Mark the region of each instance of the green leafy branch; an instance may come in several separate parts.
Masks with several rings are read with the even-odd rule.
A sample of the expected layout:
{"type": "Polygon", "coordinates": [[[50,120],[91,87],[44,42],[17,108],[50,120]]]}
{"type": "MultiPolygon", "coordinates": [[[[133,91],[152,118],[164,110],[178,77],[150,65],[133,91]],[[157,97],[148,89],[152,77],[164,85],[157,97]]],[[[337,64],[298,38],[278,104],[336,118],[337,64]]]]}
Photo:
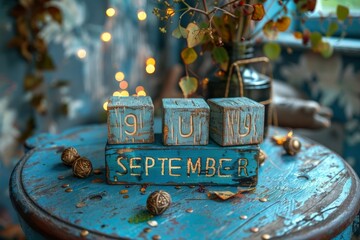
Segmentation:
{"type": "MultiPolygon", "coordinates": [[[[252,21],[260,21],[263,17],[265,13],[264,6],[256,1],[241,1],[237,0],[229,1],[194,1],[194,5],[190,5],[189,1],[183,0],[171,1],[173,2],[162,1],[164,8],[155,8],[153,12],[161,21],[172,21],[174,15],[177,13],[179,14],[177,26],[171,34],[176,38],[182,38],[186,39],[187,47],[181,51],[181,57],[185,67],[186,76],[181,78],[179,84],[186,98],[197,91],[199,84],[198,76],[190,75],[190,65],[196,61],[199,55],[201,55],[206,51],[210,52],[214,62],[219,65],[222,70],[226,71],[229,61],[229,56],[224,44],[228,45],[232,42],[243,41],[249,36],[249,29],[247,26],[252,21]],[[186,14],[192,17],[197,16],[196,20],[189,23],[183,28],[181,20],[186,14]],[[202,46],[198,55],[197,51],[198,46],[202,46]],[[179,10],[175,10],[179,4],[179,10]]],[[[163,26],[160,31],[167,32],[163,26]]]]}
{"type": "MultiPolygon", "coordinates": [[[[179,39],[182,38],[186,40],[188,46],[181,53],[181,58],[184,64],[186,72],[186,76],[180,79],[179,84],[186,98],[196,92],[201,82],[196,76],[190,76],[190,65],[194,63],[205,51],[210,52],[212,59],[220,68],[224,72],[228,71],[229,57],[227,49],[233,42],[237,42],[253,40],[260,32],[271,41],[264,44],[263,49],[265,55],[273,60],[277,59],[281,53],[281,46],[272,40],[276,39],[279,33],[287,31],[293,19],[289,16],[288,4],[295,2],[297,12],[301,13],[300,17],[305,18],[306,14],[315,10],[317,0],[272,0],[266,10],[264,6],[265,0],[215,0],[211,1],[199,0],[192,1],[184,0],[165,1],[159,0],[159,2],[163,4],[163,8],[155,8],[153,12],[161,21],[168,23],[172,23],[174,16],[178,15],[178,20],[177,27],[172,31],[172,36],[179,39]],[[258,31],[253,32],[252,26],[264,18],[267,20],[258,31]],[[279,8],[271,17],[267,16],[267,11],[276,3],[279,8]],[[183,16],[189,16],[192,20],[185,26],[182,22],[183,16]]],[[[325,41],[320,33],[316,32],[311,33],[308,29],[304,29],[304,31],[293,33],[297,39],[301,40],[304,45],[310,44],[313,51],[318,52],[325,57],[331,56],[333,50],[330,44],[325,41]]],[[[326,36],[330,36],[338,30],[338,24],[344,21],[349,16],[349,10],[346,6],[339,5],[337,9],[338,22],[332,22],[329,26],[326,36]]],[[[166,33],[166,27],[161,27],[160,30],[166,33]]]]}

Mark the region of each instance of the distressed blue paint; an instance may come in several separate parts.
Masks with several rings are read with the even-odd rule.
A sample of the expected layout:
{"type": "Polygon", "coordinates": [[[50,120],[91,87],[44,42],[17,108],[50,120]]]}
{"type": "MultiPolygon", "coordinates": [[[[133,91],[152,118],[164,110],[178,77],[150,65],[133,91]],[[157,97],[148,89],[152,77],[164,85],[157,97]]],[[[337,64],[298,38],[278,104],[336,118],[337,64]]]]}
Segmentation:
{"type": "Polygon", "coordinates": [[[209,99],[208,101],[210,108],[210,136],[214,141],[223,146],[243,145],[250,144],[257,144],[263,142],[264,128],[264,106],[254,101],[244,97],[238,98],[219,98],[209,99]]]}
{"type": "Polygon", "coordinates": [[[209,107],[203,99],[182,99],[181,98],[162,99],[163,107],[163,141],[164,145],[204,145],[208,144],[209,134],[209,107]]]}
{"type": "Polygon", "coordinates": [[[112,96],[108,102],[108,144],[145,143],[150,143],[154,141],[153,123],[154,107],[151,99],[149,96],[143,97],[120,97],[112,96]]]}
{"type": "Polygon", "coordinates": [[[156,142],[152,144],[112,145],[107,143],[106,150],[106,161],[107,181],[111,184],[141,184],[174,185],[230,185],[246,187],[255,187],[257,183],[258,164],[257,157],[260,148],[256,145],[236,147],[220,147],[211,141],[208,146],[163,146],[161,142],[161,134],[156,136],[156,142]]]}
{"type": "MultiPolygon", "coordinates": [[[[20,215],[34,231],[43,235],[45,239],[73,239],[79,237],[82,229],[90,231],[86,239],[143,238],[151,239],[153,235],[160,235],[163,239],[172,238],[197,239],[260,239],[263,234],[286,239],[332,239],[345,231],[342,236],[347,236],[351,224],[360,207],[360,193],[359,180],[351,168],[346,165],[340,157],[326,148],[306,139],[299,137],[303,144],[302,152],[295,156],[285,155],[282,147],[275,145],[267,139],[260,145],[269,157],[259,169],[258,185],[254,192],[244,193],[242,198],[236,197],[227,201],[217,201],[209,200],[206,192],[200,193],[197,188],[182,186],[180,190],[172,186],[148,186],[145,195],[140,194],[141,186],[106,185],[104,150],[107,136],[106,126],[90,126],[84,129],[78,128],[52,137],[50,143],[44,138],[37,141],[36,137],[31,140],[38,143],[37,147],[29,151],[16,167],[11,178],[10,193],[13,203],[20,215]],[[157,190],[164,190],[171,194],[173,204],[164,214],[153,218],[160,225],[144,236],[143,229],[149,227],[146,221],[135,224],[129,223],[129,218],[145,211],[146,200],[149,194],[157,190]],[[71,169],[62,164],[60,159],[61,151],[67,146],[75,146],[81,155],[90,158],[95,169],[101,169],[104,173],[100,175],[93,174],[87,179],[78,179],[72,175],[71,169]],[[74,191],[66,194],[61,186],[67,182],[74,191]],[[123,198],[119,191],[127,189],[129,198],[123,198]],[[76,204],[82,200],[87,206],[77,209],[76,204]],[[251,233],[250,227],[259,227],[259,233],[251,233]],[[258,200],[264,196],[269,200],[263,203],[258,200]],[[188,208],[193,208],[193,213],[185,212],[188,208]],[[245,214],[247,219],[243,220],[238,217],[245,214]],[[103,183],[96,183],[95,179],[102,179],[103,183]],[[60,175],[65,176],[63,180],[56,179],[60,175]]],[[[222,190],[237,191],[237,187],[222,187],[208,186],[207,191],[222,190]]],[[[277,134],[287,134],[284,130],[276,129],[277,134]]],[[[271,129],[269,137],[275,132],[271,129]]]]}

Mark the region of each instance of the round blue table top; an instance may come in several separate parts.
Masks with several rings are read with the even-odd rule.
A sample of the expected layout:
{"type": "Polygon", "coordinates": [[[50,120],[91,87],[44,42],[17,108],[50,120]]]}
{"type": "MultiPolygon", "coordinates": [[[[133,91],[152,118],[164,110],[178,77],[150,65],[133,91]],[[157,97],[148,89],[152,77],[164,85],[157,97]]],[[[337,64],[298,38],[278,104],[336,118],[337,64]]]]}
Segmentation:
{"type": "MultiPolygon", "coordinates": [[[[91,239],[138,238],[151,239],[159,236],[164,239],[265,239],[270,238],[305,239],[334,238],[350,227],[360,208],[360,194],[359,179],[353,171],[339,156],[328,149],[307,139],[299,137],[302,143],[302,150],[295,156],[286,155],[281,146],[275,144],[268,138],[260,145],[269,157],[259,169],[258,184],[255,191],[239,194],[225,201],[210,199],[207,194],[210,190],[238,192],[237,187],[201,187],[147,186],[145,194],[141,192],[142,186],[106,185],[104,154],[107,135],[106,125],[93,125],[71,129],[59,135],[42,134],[28,140],[26,145],[29,150],[15,168],[10,182],[11,198],[23,223],[24,230],[30,238],[35,235],[53,239],[71,239],[84,238],[91,239]],[[96,171],[85,180],[74,177],[70,168],[62,164],[60,157],[63,150],[70,146],[75,147],[81,155],[90,159],[96,171]],[[153,217],[146,211],[146,201],[149,194],[157,190],[167,191],[172,196],[172,205],[163,215],[153,217]],[[150,226],[154,224],[153,220],[157,222],[158,227],[150,226]]],[[[275,133],[286,134],[285,130],[272,128],[269,137],[275,133]]]]}

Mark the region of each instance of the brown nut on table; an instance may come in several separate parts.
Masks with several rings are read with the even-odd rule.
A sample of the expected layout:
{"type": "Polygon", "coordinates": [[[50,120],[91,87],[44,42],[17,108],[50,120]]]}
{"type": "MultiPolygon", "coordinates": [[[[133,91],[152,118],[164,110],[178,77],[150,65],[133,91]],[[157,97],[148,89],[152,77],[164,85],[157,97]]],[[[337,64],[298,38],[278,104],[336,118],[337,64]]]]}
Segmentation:
{"type": "Polygon", "coordinates": [[[171,202],[171,197],[169,193],[159,190],[161,191],[156,191],[150,194],[148,198],[147,199],[147,204],[146,206],[149,212],[154,215],[159,215],[166,211],[170,206],[171,202]]]}
{"type": "Polygon", "coordinates": [[[74,147],[68,147],[62,152],[61,159],[64,164],[68,166],[72,166],[76,159],[78,159],[80,156],[77,151],[74,147]]]}
{"type": "Polygon", "coordinates": [[[84,157],[79,157],[74,163],[72,167],[73,173],[76,176],[80,178],[85,178],[89,176],[91,174],[92,170],[92,164],[90,160],[84,157]]]}

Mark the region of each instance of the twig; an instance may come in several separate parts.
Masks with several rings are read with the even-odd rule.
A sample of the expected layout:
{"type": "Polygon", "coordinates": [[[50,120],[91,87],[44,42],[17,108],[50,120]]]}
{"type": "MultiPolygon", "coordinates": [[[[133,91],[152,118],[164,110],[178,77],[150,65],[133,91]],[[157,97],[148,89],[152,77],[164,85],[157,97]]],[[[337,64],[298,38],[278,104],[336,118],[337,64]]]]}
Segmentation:
{"type": "MultiPolygon", "coordinates": [[[[221,11],[226,14],[234,18],[239,18],[237,16],[226,10],[218,7],[214,7],[214,9],[216,9],[218,11],[221,11]]],[[[215,11],[213,15],[215,15],[215,13],[217,12],[215,11]]]]}

